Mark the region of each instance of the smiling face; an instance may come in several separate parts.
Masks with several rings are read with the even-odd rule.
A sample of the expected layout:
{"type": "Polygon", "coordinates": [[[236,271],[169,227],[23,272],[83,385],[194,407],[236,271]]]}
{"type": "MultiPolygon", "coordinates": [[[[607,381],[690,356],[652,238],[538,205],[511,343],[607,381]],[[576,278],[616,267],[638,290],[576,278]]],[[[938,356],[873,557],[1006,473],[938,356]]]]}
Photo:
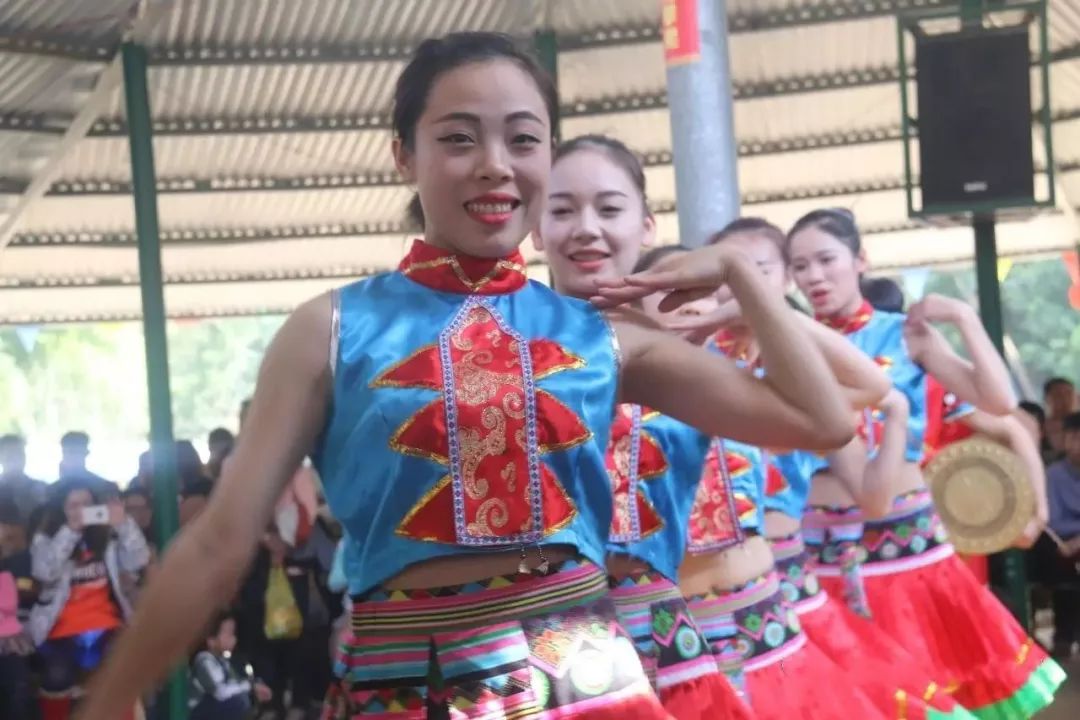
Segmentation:
{"type": "Polygon", "coordinates": [[[424,212],[425,240],[434,246],[478,257],[502,257],[510,254],[537,225],[542,208],[551,161],[551,129],[543,96],[530,75],[512,60],[496,59],[465,64],[441,74],[432,86],[409,148],[399,139],[393,144],[396,163],[406,181],[416,185],[424,212]]]}
{"type": "Polygon", "coordinates": [[[539,233],[534,234],[535,245],[545,253],[559,292],[576,297],[587,298],[594,294],[597,280],[618,278],[630,274],[644,247],[653,244],[656,223],[646,210],[643,195],[628,173],[602,148],[585,147],[562,157],[553,168],[548,190],[548,204],[541,221],[539,233]]]}
{"type": "Polygon", "coordinates": [[[791,237],[789,247],[790,262],[789,267],[793,280],[811,304],[816,315],[828,317],[853,314],[862,302],[862,296],[859,287],[859,277],[866,268],[865,260],[860,256],[855,255],[847,245],[829,233],[812,225],[800,230],[791,237]]]}

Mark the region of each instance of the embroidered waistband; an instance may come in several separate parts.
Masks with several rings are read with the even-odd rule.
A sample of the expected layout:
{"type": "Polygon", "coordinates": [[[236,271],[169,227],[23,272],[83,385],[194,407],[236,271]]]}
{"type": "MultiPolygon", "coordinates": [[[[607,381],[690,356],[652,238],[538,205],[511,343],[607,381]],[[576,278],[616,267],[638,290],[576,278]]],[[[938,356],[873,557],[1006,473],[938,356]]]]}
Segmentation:
{"type": "Polygon", "coordinates": [[[354,633],[384,635],[404,632],[422,634],[474,627],[515,620],[595,601],[608,593],[607,577],[601,569],[587,562],[568,561],[556,565],[545,575],[513,575],[497,576],[476,582],[438,588],[407,590],[377,590],[356,601],[352,613],[352,628],[354,633]]]}
{"type": "Polygon", "coordinates": [[[775,560],[779,563],[780,561],[797,557],[805,552],[805,544],[801,533],[797,532],[783,537],[769,540],[770,547],[775,560]]]}

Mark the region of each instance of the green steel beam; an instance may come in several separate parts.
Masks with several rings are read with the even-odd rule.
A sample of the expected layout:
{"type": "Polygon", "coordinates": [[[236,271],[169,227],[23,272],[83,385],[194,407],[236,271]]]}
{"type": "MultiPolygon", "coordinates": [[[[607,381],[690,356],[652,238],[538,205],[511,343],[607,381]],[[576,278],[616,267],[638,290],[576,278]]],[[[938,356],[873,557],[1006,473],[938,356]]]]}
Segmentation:
{"type": "MultiPolygon", "coordinates": [[[[152,48],[151,65],[267,64],[370,61],[404,59],[413,51],[414,43],[316,45],[278,48],[272,46],[152,48]]],[[[912,9],[948,6],[955,0],[844,0],[824,3],[806,2],[787,7],[730,13],[728,19],[729,33],[744,33],[886,17],[912,9]]],[[[113,55],[113,46],[92,46],[68,35],[27,37],[17,29],[0,27],[0,49],[53,56],[85,61],[104,60],[113,55]]],[[[659,21],[641,24],[610,26],[567,35],[560,43],[564,51],[659,41],[659,21]]]]}
{"type": "MultiPolygon", "coordinates": [[[[158,181],[156,189],[158,194],[228,193],[380,188],[406,188],[402,181],[384,176],[372,181],[372,176],[312,176],[284,178],[263,177],[207,180],[190,178],[175,178],[158,181]]],[[[889,179],[859,180],[823,185],[743,193],[743,204],[760,204],[835,197],[906,189],[903,177],[889,179]]],[[[106,181],[61,181],[52,187],[47,195],[55,197],[78,196],[114,196],[131,194],[133,183],[106,181]]],[[[645,154],[646,167],[666,167],[670,165],[670,154],[666,151],[645,154]]],[[[17,193],[24,183],[16,179],[0,177],[0,194],[9,188],[8,192],[17,193]]],[[[1059,162],[1055,169],[1060,173],[1080,171],[1080,159],[1059,162]]]]}
{"type": "MultiPolygon", "coordinates": [[[[310,239],[364,237],[408,234],[410,229],[402,222],[356,224],[346,223],[333,223],[284,227],[212,228],[175,230],[160,232],[161,243],[174,247],[185,246],[212,247],[216,245],[253,243],[310,239]]],[[[137,246],[137,235],[129,232],[58,232],[54,233],[24,233],[16,235],[12,243],[14,247],[69,246],[119,248],[137,246]]]]}
{"type": "MultiPolygon", "coordinates": [[[[211,271],[195,273],[171,273],[162,275],[162,285],[197,285],[302,281],[309,280],[354,280],[393,270],[395,268],[347,267],[336,266],[328,268],[264,270],[260,271],[234,272],[211,271]]],[[[126,274],[107,276],[77,275],[59,275],[33,278],[0,276],[0,290],[23,290],[131,287],[140,285],[140,278],[126,274]]],[[[538,260],[527,263],[527,267],[540,267],[546,264],[538,260]]]]}
{"type": "MultiPolygon", "coordinates": [[[[169,382],[165,308],[163,295],[161,259],[147,72],[147,52],[142,46],[125,42],[121,48],[124,82],[125,105],[130,129],[129,137],[136,225],[139,241],[139,266],[150,417],[151,443],[154,471],[154,517],[156,536],[163,551],[178,529],[177,474],[169,382]]],[[[170,678],[165,691],[169,720],[184,720],[187,716],[187,678],[184,669],[177,669],[170,678]]]]}
{"type": "MultiPolygon", "coordinates": [[[[317,132],[351,132],[363,130],[381,131],[390,128],[390,119],[386,113],[371,112],[352,115],[303,116],[240,116],[163,118],[152,121],[155,137],[237,134],[283,134],[317,132]]],[[[870,86],[894,82],[899,79],[899,67],[876,67],[737,83],[732,88],[737,101],[870,86]]],[[[561,117],[581,117],[668,108],[666,93],[661,91],[564,103],[560,111],[561,117]]],[[[48,134],[62,134],[67,126],[67,119],[52,114],[13,112],[0,114],[0,129],[48,134]]],[[[121,118],[107,118],[96,121],[87,134],[91,137],[127,137],[127,126],[121,118]]],[[[1051,63],[1080,58],[1080,42],[1049,54],[1051,63]]]]}
{"type": "MultiPolygon", "coordinates": [[[[0,327],[34,324],[59,324],[142,321],[142,315],[138,312],[70,312],[61,314],[24,314],[8,316],[0,316],[0,327]]],[[[287,315],[295,309],[294,305],[284,304],[254,308],[229,308],[211,309],[192,313],[188,312],[169,313],[168,318],[172,320],[197,320],[221,318],[246,317],[279,316],[287,315]]]]}
{"type": "Polygon", "coordinates": [[[77,62],[105,63],[115,55],[116,46],[91,44],[70,35],[50,35],[38,33],[29,33],[21,29],[0,26],[0,52],[53,58],[77,62]]]}

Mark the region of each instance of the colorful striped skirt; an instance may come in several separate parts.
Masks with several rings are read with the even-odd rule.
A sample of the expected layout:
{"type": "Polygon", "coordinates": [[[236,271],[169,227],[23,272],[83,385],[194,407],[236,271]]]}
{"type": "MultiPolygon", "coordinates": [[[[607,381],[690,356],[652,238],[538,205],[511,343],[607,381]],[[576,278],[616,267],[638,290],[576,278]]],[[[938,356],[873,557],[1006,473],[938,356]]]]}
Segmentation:
{"type": "Polygon", "coordinates": [[[819,607],[827,600],[827,596],[821,587],[812,567],[811,556],[804,543],[801,534],[797,533],[783,538],[769,540],[779,580],[782,597],[795,611],[801,618],[803,614],[819,607]]]}
{"type": "Polygon", "coordinates": [[[721,666],[745,692],[755,716],[761,720],[883,720],[886,716],[858,689],[852,685],[845,672],[808,640],[794,611],[782,598],[778,575],[773,572],[736,589],[689,597],[688,604],[721,666]]]}
{"type": "Polygon", "coordinates": [[[679,720],[749,720],[752,715],[718,665],[677,586],[670,580],[656,572],[646,572],[611,581],[611,597],[621,624],[629,631],[645,669],[667,711],[679,720]]]}
{"type": "Polygon", "coordinates": [[[913,656],[924,661],[954,699],[974,715],[987,720],[1029,718],[1049,705],[1065,676],[1060,666],[1049,658],[955,554],[927,491],[916,491],[897,498],[892,513],[880,520],[865,522],[854,564],[841,563],[848,537],[834,538],[831,527],[852,527],[852,511],[817,507],[806,520],[814,526],[819,556],[817,570],[825,590],[839,599],[851,597],[853,584],[858,586],[873,622],[913,656]]]}
{"type": "Polygon", "coordinates": [[[773,543],[779,573],[801,591],[785,594],[785,598],[795,597],[795,608],[804,631],[812,643],[822,650],[887,717],[905,720],[957,719],[972,717],[932,679],[932,672],[888,635],[869,621],[857,615],[820,588],[813,569],[813,563],[800,535],[796,534],[773,543]]]}
{"type": "Polygon", "coordinates": [[[524,720],[528,719],[635,720],[670,720],[650,686],[633,644],[617,620],[604,571],[589,563],[573,561],[558,564],[547,575],[509,575],[451,587],[398,591],[377,590],[354,601],[351,630],[339,657],[337,675],[340,679],[329,695],[323,717],[335,720],[524,720]]]}

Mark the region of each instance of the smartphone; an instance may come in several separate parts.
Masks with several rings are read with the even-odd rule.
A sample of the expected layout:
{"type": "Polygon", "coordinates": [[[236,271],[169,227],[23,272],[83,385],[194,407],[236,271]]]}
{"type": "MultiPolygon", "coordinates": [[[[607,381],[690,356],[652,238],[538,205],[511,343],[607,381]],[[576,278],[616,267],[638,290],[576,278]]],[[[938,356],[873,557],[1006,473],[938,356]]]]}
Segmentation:
{"type": "Polygon", "coordinates": [[[95,505],[86,507],[82,509],[82,516],[83,524],[87,526],[98,525],[109,525],[109,508],[105,505],[95,505]]]}

